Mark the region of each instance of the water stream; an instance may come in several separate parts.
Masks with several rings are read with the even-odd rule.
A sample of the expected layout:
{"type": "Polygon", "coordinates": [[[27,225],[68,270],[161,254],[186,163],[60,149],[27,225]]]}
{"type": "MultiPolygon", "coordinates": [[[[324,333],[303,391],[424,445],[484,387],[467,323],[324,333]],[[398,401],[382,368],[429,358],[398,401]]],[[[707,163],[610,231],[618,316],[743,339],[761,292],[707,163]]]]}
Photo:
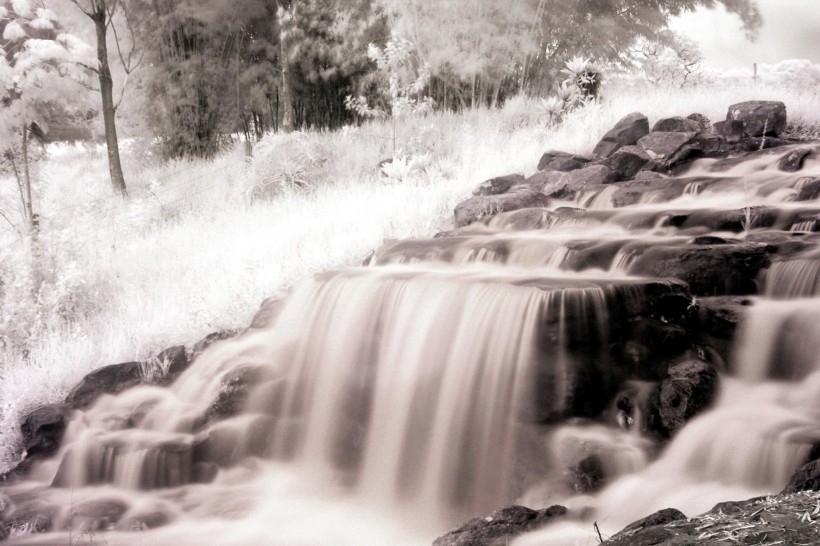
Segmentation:
{"type": "Polygon", "coordinates": [[[686,248],[701,237],[770,244],[771,233],[788,233],[795,242],[819,241],[812,215],[820,212],[820,201],[793,201],[809,176],[820,177],[820,160],[810,158],[799,174],[777,171],[779,153],[759,155],[733,166],[703,159],[678,178],[663,178],[666,189],[647,191],[626,206],[613,206],[620,193],[608,186],[548,208],[500,214],[445,238],[387,243],[365,267],[326,273],[300,283],[264,322],[210,348],[170,387],[137,387],[116,396],[104,396],[72,420],[59,454],[35,467],[28,479],[2,490],[20,515],[26,510],[50,515],[50,533],[29,534],[30,529],[14,528],[11,544],[64,544],[99,539],[107,544],[244,545],[423,545],[459,522],[515,501],[536,508],[562,503],[571,509],[568,520],[516,539],[516,546],[597,544],[593,521],[608,534],[647,514],[670,505],[692,516],[720,502],[779,491],[820,439],[820,256],[815,247],[780,256],[756,278],[758,289],[736,335],[716,405],[687,424],[666,446],[647,431],[654,367],[673,341],[654,342],[653,336],[681,331],[698,302],[679,281],[638,276],[641,258],[659,247],[686,248]],[[609,484],[598,492],[580,492],[571,478],[581,461],[594,454],[609,484]],[[639,403],[630,414],[619,411],[613,400],[626,391],[639,403]],[[751,231],[744,233],[730,213],[748,206],[751,231]]]}

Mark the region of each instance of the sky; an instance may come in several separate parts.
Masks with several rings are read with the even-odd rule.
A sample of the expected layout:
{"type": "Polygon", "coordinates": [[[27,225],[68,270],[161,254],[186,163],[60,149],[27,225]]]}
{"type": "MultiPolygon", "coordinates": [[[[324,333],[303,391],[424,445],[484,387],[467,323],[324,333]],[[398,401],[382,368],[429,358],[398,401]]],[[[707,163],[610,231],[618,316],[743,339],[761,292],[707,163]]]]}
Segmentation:
{"type": "Polygon", "coordinates": [[[753,63],[774,63],[786,59],[807,59],[820,64],[820,0],[757,0],[764,21],[758,40],[753,44],[746,39],[738,17],[728,13],[721,7],[714,10],[701,9],[678,18],[669,25],[672,29],[686,34],[698,43],[704,56],[704,65],[716,68],[751,68],[753,63]]]}

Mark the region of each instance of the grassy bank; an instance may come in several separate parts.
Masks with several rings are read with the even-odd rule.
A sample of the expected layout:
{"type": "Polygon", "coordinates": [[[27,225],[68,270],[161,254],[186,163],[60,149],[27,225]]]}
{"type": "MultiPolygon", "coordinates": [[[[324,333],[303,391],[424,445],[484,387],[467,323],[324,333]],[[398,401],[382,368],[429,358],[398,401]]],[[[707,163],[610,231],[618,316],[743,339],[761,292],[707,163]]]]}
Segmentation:
{"type": "Polygon", "coordinates": [[[793,122],[805,136],[820,124],[820,97],[816,88],[771,84],[756,86],[715,86],[686,90],[609,88],[601,102],[569,115],[560,126],[548,128],[537,100],[514,99],[501,110],[435,114],[399,122],[396,146],[416,166],[396,169],[392,178],[384,176],[377,164],[393,154],[392,124],[375,122],[333,133],[313,132],[269,136],[257,145],[250,160],[240,146],[210,161],[180,161],[161,165],[136,145],[125,152],[129,198],[111,197],[104,151],[68,146],[55,148],[40,168],[36,201],[42,220],[39,257],[33,260],[30,245],[15,222],[13,182],[3,181],[0,207],[13,220],[0,225],[0,436],[3,440],[0,467],[12,461],[19,416],[37,405],[58,400],[85,373],[104,364],[147,357],[168,345],[191,342],[214,330],[246,326],[262,299],[283,294],[292,283],[317,271],[357,263],[385,239],[428,235],[451,227],[451,208],[484,178],[514,172],[532,174],[542,151],[549,148],[588,153],[603,133],[624,114],[638,110],[654,121],[660,117],[700,112],[715,120],[723,117],[730,103],[755,98],[783,100],[793,122]]]}

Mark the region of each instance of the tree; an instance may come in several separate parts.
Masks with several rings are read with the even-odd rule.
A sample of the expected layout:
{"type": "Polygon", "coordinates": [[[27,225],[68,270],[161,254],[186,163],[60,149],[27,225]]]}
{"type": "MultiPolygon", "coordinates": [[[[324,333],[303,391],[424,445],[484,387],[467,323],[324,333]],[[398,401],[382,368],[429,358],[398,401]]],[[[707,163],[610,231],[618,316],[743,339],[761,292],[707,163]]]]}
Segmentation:
{"type": "Polygon", "coordinates": [[[97,74],[101,99],[110,176],[113,188],[124,196],[127,191],[121,164],[116,123],[116,113],[125,91],[125,81],[123,85],[119,100],[114,102],[114,84],[109,63],[108,40],[108,30],[112,31],[117,52],[127,78],[141,64],[142,56],[136,54],[133,26],[124,0],[68,0],[94,23],[97,49],[97,63],[86,67],[97,74]],[[115,18],[118,14],[122,16],[129,35],[129,44],[127,50],[115,24],[115,18]]]}
{"type": "MultiPolygon", "coordinates": [[[[553,88],[565,63],[575,57],[590,58],[594,61],[623,61],[623,54],[638,38],[655,39],[665,29],[670,18],[701,6],[709,8],[722,5],[740,17],[743,26],[751,36],[760,25],[761,20],[755,0],[518,0],[502,3],[485,0],[454,0],[444,3],[431,3],[424,0],[380,0],[390,17],[393,30],[414,43],[433,70],[434,80],[450,80],[444,88],[460,92],[467,77],[471,105],[482,98],[492,103],[501,95],[522,91],[542,96],[553,88]],[[470,52],[478,53],[474,59],[470,52]]],[[[439,104],[441,100],[435,88],[430,91],[439,104]]]]}
{"type": "Polygon", "coordinates": [[[68,97],[82,96],[79,86],[84,79],[89,52],[87,46],[75,37],[60,30],[55,13],[41,5],[33,6],[26,0],[14,0],[0,4],[0,80],[6,84],[0,89],[0,150],[5,168],[12,172],[17,183],[23,218],[32,237],[36,237],[38,229],[38,218],[34,208],[31,169],[33,135],[37,135],[54,110],[64,112],[73,108],[82,108],[82,102],[66,102],[68,97]]]}
{"type": "Polygon", "coordinates": [[[683,87],[692,82],[693,78],[700,70],[702,55],[696,44],[685,36],[669,31],[660,34],[658,39],[653,41],[645,39],[638,40],[630,53],[630,57],[635,68],[649,83],[656,86],[664,84],[683,87]]]}

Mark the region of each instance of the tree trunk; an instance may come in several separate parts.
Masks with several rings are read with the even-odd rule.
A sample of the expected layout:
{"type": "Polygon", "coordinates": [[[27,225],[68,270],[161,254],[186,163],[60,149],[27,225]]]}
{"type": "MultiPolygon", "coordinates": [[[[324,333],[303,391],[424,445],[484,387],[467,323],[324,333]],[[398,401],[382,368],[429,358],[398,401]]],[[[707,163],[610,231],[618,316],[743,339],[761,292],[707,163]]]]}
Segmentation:
{"type": "Polygon", "coordinates": [[[292,132],[294,128],[294,109],[289,70],[289,57],[284,28],[284,20],[279,21],[280,60],[282,77],[281,107],[283,112],[282,124],[281,129],[287,133],[292,132]]]}
{"type": "Polygon", "coordinates": [[[22,127],[22,148],[23,170],[22,186],[25,192],[23,199],[25,207],[24,213],[30,234],[32,239],[36,239],[38,223],[36,220],[33,210],[32,194],[29,162],[28,145],[29,141],[28,134],[28,126],[25,122],[22,127]]]}
{"type": "Polygon", "coordinates": [[[127,193],[120,159],[115,120],[115,109],[113,97],[113,82],[109,65],[106,37],[107,33],[107,16],[103,6],[98,11],[94,13],[92,18],[95,24],[97,45],[97,56],[99,64],[99,77],[106,143],[107,147],[110,177],[113,188],[123,196],[127,193]]]}

